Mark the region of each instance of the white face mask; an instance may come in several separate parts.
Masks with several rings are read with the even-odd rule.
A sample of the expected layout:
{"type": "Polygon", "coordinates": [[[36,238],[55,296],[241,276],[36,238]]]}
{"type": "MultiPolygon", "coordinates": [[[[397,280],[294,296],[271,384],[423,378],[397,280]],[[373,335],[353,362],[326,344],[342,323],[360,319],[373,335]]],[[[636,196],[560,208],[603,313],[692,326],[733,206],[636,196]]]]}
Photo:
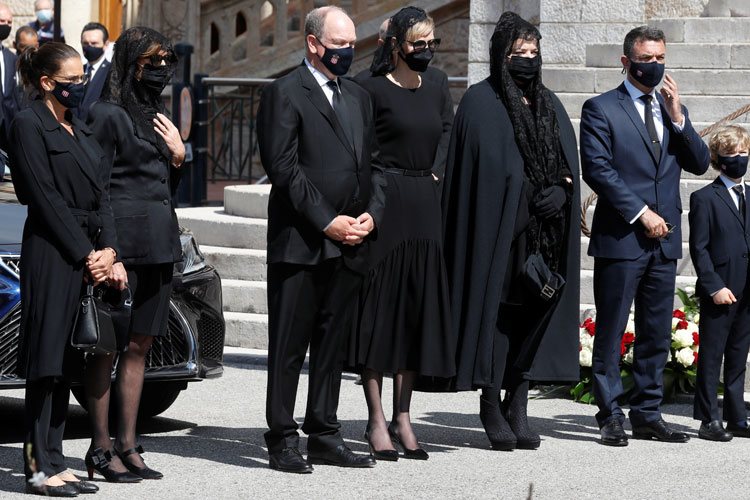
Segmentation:
{"type": "Polygon", "coordinates": [[[38,21],[42,24],[46,24],[53,20],[53,11],[50,9],[44,9],[36,11],[36,17],[38,21]]]}

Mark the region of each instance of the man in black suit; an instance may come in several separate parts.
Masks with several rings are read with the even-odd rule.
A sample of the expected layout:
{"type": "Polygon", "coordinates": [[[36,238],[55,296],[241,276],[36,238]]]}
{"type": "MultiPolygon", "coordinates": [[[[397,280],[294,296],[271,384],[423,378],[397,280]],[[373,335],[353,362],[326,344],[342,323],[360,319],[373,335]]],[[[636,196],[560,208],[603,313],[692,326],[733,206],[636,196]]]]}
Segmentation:
{"type": "Polygon", "coordinates": [[[350,80],[339,78],[349,70],[356,36],[353,22],[341,8],[330,6],[312,10],[305,19],[306,58],[301,66],[264,88],[258,114],[258,138],[262,163],[272,184],[268,210],[268,265],[269,345],[266,413],[269,429],[265,434],[271,468],[287,472],[311,473],[313,464],[327,464],[350,467],[372,467],[373,457],[356,455],[343,443],[336,415],[343,362],[343,343],[352,319],[350,310],[367,267],[364,259],[365,241],[382,215],[384,178],[382,172],[370,166],[371,141],[374,136],[372,106],[368,93],[350,80]],[[308,405],[302,429],[308,436],[308,459],[306,463],[298,448],[298,427],[293,415],[299,377],[308,346],[310,350],[308,405]]]}
{"type": "MultiPolygon", "coordinates": [[[[13,15],[11,9],[5,3],[0,3],[0,149],[8,152],[10,127],[12,121],[18,108],[18,98],[16,88],[16,65],[17,57],[7,48],[3,46],[1,42],[7,39],[12,28],[13,15]]],[[[3,180],[5,165],[0,154],[0,181],[3,180]]]]}
{"type": "Polygon", "coordinates": [[[620,372],[620,344],[631,306],[635,302],[636,338],[633,367],[634,386],[630,398],[630,417],[634,438],[685,443],[689,436],[672,430],[663,420],[660,409],[663,394],[662,375],[670,350],[673,301],[676,277],[676,261],[682,254],[680,223],[682,210],[679,188],[681,169],[700,175],[708,169],[709,157],[707,148],[692,126],[685,107],[681,105],[677,83],[667,74],[660,93],[654,91],[664,75],[666,49],[664,33],[647,25],[630,30],[625,38],[621,62],[628,77],[618,88],[586,101],[582,109],[580,142],[583,178],[598,195],[588,253],[595,258],[594,289],[597,319],[592,365],[594,394],[599,410],[596,417],[601,430],[602,445],[627,446],[627,437],[622,427],[625,416],[617,401],[624,392],[620,372]]]}
{"type": "Polygon", "coordinates": [[[82,31],[81,38],[82,51],[87,62],[84,67],[84,73],[89,80],[83,100],[76,111],[79,118],[85,122],[91,105],[99,99],[111,64],[105,57],[106,50],[109,45],[109,33],[105,26],[96,22],[92,22],[85,25],[82,31]]]}

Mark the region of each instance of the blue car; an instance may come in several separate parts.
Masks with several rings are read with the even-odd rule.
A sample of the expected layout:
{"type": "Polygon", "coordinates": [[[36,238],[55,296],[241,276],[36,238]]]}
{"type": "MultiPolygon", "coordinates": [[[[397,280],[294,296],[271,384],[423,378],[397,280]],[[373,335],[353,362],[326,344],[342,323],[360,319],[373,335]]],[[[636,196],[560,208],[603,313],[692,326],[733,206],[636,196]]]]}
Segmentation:
{"type": "MultiPolygon", "coordinates": [[[[218,377],[223,374],[223,353],[225,326],[222,311],[221,279],[215,269],[206,262],[193,236],[182,228],[180,236],[183,252],[183,261],[175,265],[167,335],[156,338],[146,360],[145,382],[140,409],[140,417],[155,416],[169,408],[189,382],[218,377]]],[[[22,234],[27,207],[11,203],[0,203],[0,297],[0,389],[21,388],[26,384],[21,374],[17,372],[17,358],[20,341],[19,325],[21,316],[19,268],[22,234]]],[[[83,390],[79,383],[73,385],[73,394],[85,409],[83,390]]]]}

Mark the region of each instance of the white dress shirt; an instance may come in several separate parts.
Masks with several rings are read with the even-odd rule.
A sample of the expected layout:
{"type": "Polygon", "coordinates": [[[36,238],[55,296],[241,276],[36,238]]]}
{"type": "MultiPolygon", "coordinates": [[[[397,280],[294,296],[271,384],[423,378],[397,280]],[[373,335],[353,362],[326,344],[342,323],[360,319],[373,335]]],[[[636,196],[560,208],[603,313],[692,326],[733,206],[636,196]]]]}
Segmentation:
{"type": "MultiPolygon", "coordinates": [[[[655,128],[660,142],[663,146],[664,136],[664,121],[659,103],[656,96],[656,90],[654,87],[650,94],[652,97],[652,111],[655,128]]],[[[645,103],[641,98],[645,93],[636,88],[629,80],[625,79],[624,84],[642,121],[645,123],[645,103]]],[[[639,212],[629,223],[634,224],[649,207],[645,204],[639,212]]],[[[685,117],[681,123],[672,122],[672,124],[677,131],[683,131],[685,117]]]]}
{"type": "Polygon", "coordinates": [[[88,67],[90,64],[91,68],[91,73],[90,80],[94,80],[93,79],[96,73],[102,65],[103,63],[106,59],[107,58],[103,55],[104,56],[100,57],[97,61],[92,64],[87,62],[85,71],[88,70],[88,67]]]}
{"type": "Polygon", "coordinates": [[[739,194],[733,189],[736,184],[742,186],[743,195],[745,195],[745,189],[744,180],[741,180],[739,184],[737,184],[723,173],[719,176],[722,181],[728,190],[734,203],[736,208],[739,210],[739,194]]]}
{"type": "MultiPolygon", "coordinates": [[[[3,51],[8,49],[4,47],[0,46],[0,69],[2,76],[0,80],[0,89],[4,96],[5,90],[5,85],[6,73],[5,60],[3,51]]],[[[15,68],[10,69],[15,73],[15,68]]]]}
{"type": "Polygon", "coordinates": [[[331,81],[328,77],[318,70],[305,58],[304,60],[306,65],[320,86],[329,103],[333,107],[333,89],[327,85],[329,81],[331,81]]]}

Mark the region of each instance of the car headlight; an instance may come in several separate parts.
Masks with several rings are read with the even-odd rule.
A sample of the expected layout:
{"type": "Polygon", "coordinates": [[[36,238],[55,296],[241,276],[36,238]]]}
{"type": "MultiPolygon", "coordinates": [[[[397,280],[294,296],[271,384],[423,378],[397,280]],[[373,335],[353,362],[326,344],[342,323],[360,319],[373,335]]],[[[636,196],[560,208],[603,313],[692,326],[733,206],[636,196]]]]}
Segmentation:
{"type": "Polygon", "coordinates": [[[193,273],[204,269],[206,266],[205,258],[200,251],[199,247],[192,234],[188,229],[181,228],[180,233],[180,238],[182,249],[183,262],[176,264],[175,268],[179,270],[183,275],[193,273]]]}
{"type": "Polygon", "coordinates": [[[16,275],[0,260],[0,317],[4,317],[7,312],[17,303],[20,297],[20,284],[16,275]]]}

